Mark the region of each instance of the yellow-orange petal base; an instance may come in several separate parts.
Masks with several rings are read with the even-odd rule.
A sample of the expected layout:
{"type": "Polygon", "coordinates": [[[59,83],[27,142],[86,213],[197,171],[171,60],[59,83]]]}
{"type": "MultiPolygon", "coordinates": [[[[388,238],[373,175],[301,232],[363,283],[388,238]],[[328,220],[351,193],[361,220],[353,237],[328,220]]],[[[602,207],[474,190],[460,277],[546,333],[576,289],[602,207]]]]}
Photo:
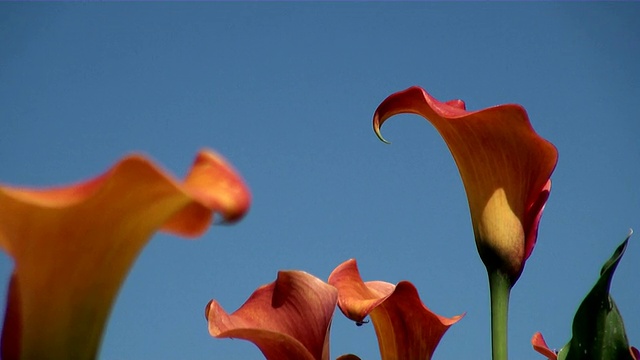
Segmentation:
{"type": "Polygon", "coordinates": [[[226,221],[237,221],[247,212],[250,202],[250,194],[241,177],[220,155],[205,149],[199,153],[185,181],[177,181],[143,155],[133,155],[123,158],[104,174],[88,181],[68,186],[45,189],[33,189],[0,185],[0,247],[14,259],[14,270],[11,277],[2,336],[2,359],[95,359],[106,321],[120,286],[139,253],[158,229],[187,237],[201,235],[210,224],[214,213],[220,213],[226,221]]]}

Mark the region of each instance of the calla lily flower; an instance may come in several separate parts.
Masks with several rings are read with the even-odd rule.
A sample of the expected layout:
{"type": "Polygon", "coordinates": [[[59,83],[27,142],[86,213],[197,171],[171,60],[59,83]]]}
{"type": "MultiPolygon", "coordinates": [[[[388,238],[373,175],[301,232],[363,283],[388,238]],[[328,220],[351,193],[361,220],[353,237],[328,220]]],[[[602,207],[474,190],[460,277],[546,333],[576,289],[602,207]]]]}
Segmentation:
{"type": "Polygon", "coordinates": [[[215,338],[240,338],[253,342],[262,352],[268,360],[294,359],[299,360],[329,360],[329,331],[337,299],[337,290],[316,277],[301,271],[280,271],[275,282],[259,287],[237,311],[230,315],[214,300],[210,301],[205,310],[205,316],[208,321],[209,333],[215,338]]]}
{"type": "Polygon", "coordinates": [[[331,274],[329,278],[329,283],[338,289],[338,305],[345,316],[361,325],[366,316],[370,316],[377,335],[382,360],[419,359],[430,359],[438,343],[449,327],[461,319],[463,315],[455,316],[451,318],[442,317],[430,311],[421,301],[417,290],[413,284],[407,281],[402,281],[395,285],[386,282],[378,281],[363,282],[359,273],[356,261],[351,259],[338,266],[331,274]]]}
{"type": "Polygon", "coordinates": [[[511,285],[516,282],[536,242],[539,221],[550,190],[550,178],[557,161],[557,151],[553,145],[541,137],[533,130],[525,110],[521,106],[512,104],[496,106],[477,111],[466,111],[463,100],[440,102],[418,86],[393,94],[384,100],[375,111],[373,122],[374,131],[380,139],[386,142],[379,131],[385,121],[396,114],[409,113],[420,115],[430,121],[444,139],[456,162],[467,194],[476,243],[481,258],[490,271],[500,271],[510,278],[511,285]]]}
{"type": "Polygon", "coordinates": [[[214,213],[219,213],[228,222],[238,221],[249,208],[250,194],[242,179],[226,161],[212,151],[203,150],[198,155],[185,180],[179,182],[141,155],[126,156],[104,174],[91,180],[70,186],[46,189],[31,189],[0,185],[0,247],[13,258],[15,267],[10,281],[5,319],[2,334],[2,359],[95,359],[105,324],[118,291],[135,259],[154,233],[159,230],[186,237],[194,237],[203,233],[211,222],[214,213]]]}

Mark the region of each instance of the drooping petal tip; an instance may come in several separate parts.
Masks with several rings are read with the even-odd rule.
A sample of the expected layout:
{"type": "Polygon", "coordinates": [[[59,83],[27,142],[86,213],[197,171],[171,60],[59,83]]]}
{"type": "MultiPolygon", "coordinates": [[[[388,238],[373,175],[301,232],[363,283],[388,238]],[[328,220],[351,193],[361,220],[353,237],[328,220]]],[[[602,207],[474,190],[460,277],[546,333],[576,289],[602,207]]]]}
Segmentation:
{"type": "Polygon", "coordinates": [[[361,322],[368,315],[371,319],[377,335],[382,359],[415,359],[430,358],[440,340],[449,327],[461,319],[463,315],[448,318],[440,316],[434,313],[423,304],[414,285],[407,281],[402,281],[395,285],[380,281],[363,282],[358,271],[356,261],[351,259],[338,266],[331,274],[329,278],[329,283],[338,289],[338,305],[345,316],[357,322],[361,322]]]}
{"type": "Polygon", "coordinates": [[[251,193],[240,174],[222,156],[208,149],[203,149],[198,154],[191,168],[184,181],[183,187],[186,194],[197,200],[186,205],[163,224],[162,230],[186,237],[196,237],[202,235],[208,228],[215,214],[219,213],[224,221],[228,223],[236,222],[243,218],[250,208],[251,200],[251,193]]]}
{"type": "Polygon", "coordinates": [[[340,309],[346,317],[356,322],[361,322],[368,316],[370,312],[389,296],[390,296],[395,288],[393,284],[380,281],[370,282],[366,283],[362,281],[357,267],[357,263],[355,259],[351,259],[344,262],[335,268],[329,276],[328,283],[334,286],[338,289],[338,304],[340,309]]]}
{"type": "Polygon", "coordinates": [[[185,186],[196,193],[204,189],[203,199],[209,199],[207,205],[212,209],[220,209],[222,213],[224,220],[228,222],[236,222],[243,218],[249,208],[251,200],[251,194],[243,179],[227,160],[220,155],[210,150],[205,149],[200,151],[195,161],[191,171],[185,181],[185,186]]]}

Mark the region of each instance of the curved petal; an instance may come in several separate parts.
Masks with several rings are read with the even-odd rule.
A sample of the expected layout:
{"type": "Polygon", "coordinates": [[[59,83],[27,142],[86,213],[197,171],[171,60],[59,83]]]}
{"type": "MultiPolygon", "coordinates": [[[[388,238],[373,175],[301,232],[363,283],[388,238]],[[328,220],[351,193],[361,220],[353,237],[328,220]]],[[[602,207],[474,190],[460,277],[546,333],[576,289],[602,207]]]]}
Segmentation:
{"type": "Polygon", "coordinates": [[[94,359],[97,353],[105,323],[118,290],[137,256],[155,231],[162,229],[179,235],[191,237],[201,234],[211,222],[213,212],[218,212],[229,221],[239,220],[248,209],[251,195],[240,177],[219,155],[204,149],[199,154],[185,181],[178,182],[143,156],[133,155],[124,158],[103,175],[85,182],[64,187],[37,190],[0,185],[0,246],[14,259],[15,265],[10,284],[2,341],[2,359],[68,358],[73,359],[94,359]]]}
{"type": "Polygon", "coordinates": [[[407,281],[401,281],[395,286],[391,284],[378,281],[363,283],[358,270],[356,261],[351,259],[338,266],[329,277],[329,283],[338,289],[338,305],[345,316],[359,323],[369,314],[377,334],[382,360],[399,359],[430,359],[438,343],[449,327],[461,319],[462,315],[451,318],[442,317],[430,311],[421,301],[417,290],[414,285],[407,281]]]}
{"type": "Polygon", "coordinates": [[[316,277],[301,271],[280,271],[275,282],[259,287],[237,311],[229,316],[214,299],[206,306],[205,315],[208,321],[209,333],[216,338],[239,338],[251,341],[258,346],[267,359],[273,360],[288,359],[313,360],[329,360],[329,330],[337,299],[337,290],[316,277]]]}
{"type": "Polygon", "coordinates": [[[346,317],[358,323],[362,323],[366,316],[368,315],[391,295],[395,289],[395,285],[380,281],[375,281],[364,283],[361,278],[357,267],[357,263],[355,259],[350,259],[336,267],[330,275],[328,282],[338,289],[338,305],[340,309],[346,317]]]}
{"type": "Polygon", "coordinates": [[[373,124],[374,130],[382,141],[380,128],[386,120],[396,114],[409,113],[420,115],[430,121],[444,139],[456,162],[467,194],[476,242],[481,257],[487,267],[500,270],[510,276],[513,284],[519,276],[535,242],[536,229],[548,192],[547,184],[557,162],[557,151],[553,145],[538,135],[532,128],[525,110],[521,106],[512,104],[496,106],[477,111],[466,111],[464,103],[460,100],[440,102],[418,87],[411,88],[391,95],[380,104],[374,115],[373,124]]]}
{"type": "Polygon", "coordinates": [[[541,354],[545,356],[550,360],[556,360],[557,356],[556,352],[550,349],[546,343],[541,333],[537,331],[533,336],[531,340],[532,345],[534,349],[541,354]]]}

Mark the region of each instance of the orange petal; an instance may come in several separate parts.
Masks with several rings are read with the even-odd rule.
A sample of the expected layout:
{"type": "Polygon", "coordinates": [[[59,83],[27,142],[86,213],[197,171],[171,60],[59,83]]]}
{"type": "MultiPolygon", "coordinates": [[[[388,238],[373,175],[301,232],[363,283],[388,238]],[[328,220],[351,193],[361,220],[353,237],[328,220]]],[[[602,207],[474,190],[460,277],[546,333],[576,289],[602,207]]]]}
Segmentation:
{"type": "Polygon", "coordinates": [[[66,358],[71,359],[92,359],[96,357],[105,323],[118,290],[139,253],[154,233],[160,229],[191,237],[201,234],[211,222],[212,214],[217,212],[230,221],[236,221],[248,210],[250,195],[240,176],[220,157],[211,151],[203,150],[199,154],[185,182],[181,184],[143,156],[132,155],[123,159],[102,175],[86,182],[64,187],[37,190],[0,185],[0,246],[14,259],[15,265],[10,284],[2,341],[2,359],[66,358]]]}
{"type": "Polygon", "coordinates": [[[229,316],[214,299],[206,306],[205,315],[208,320],[209,333],[216,338],[239,338],[251,341],[257,345],[267,359],[274,360],[288,359],[311,360],[329,360],[329,330],[337,299],[337,290],[316,277],[301,271],[280,271],[275,282],[259,287],[237,311],[229,316]]]}
{"type": "Polygon", "coordinates": [[[381,281],[363,282],[358,271],[356,261],[351,259],[338,266],[329,277],[329,283],[338,289],[338,305],[343,313],[349,318],[360,324],[367,315],[371,317],[378,339],[382,360],[399,359],[430,359],[438,343],[449,327],[461,319],[462,315],[451,318],[442,317],[430,311],[422,302],[414,285],[407,281],[402,281],[395,286],[381,281]]]}
{"type": "Polygon", "coordinates": [[[464,103],[460,100],[440,102],[418,87],[411,88],[391,95],[380,104],[374,115],[373,124],[374,130],[381,140],[380,128],[386,120],[394,115],[404,113],[418,114],[430,121],[444,139],[456,162],[466,190],[477,246],[485,265],[510,275],[513,284],[517,280],[536,240],[538,223],[548,192],[547,184],[557,161],[557,151],[553,145],[538,135],[532,128],[525,110],[521,106],[512,104],[492,107],[477,111],[466,111],[464,103]]]}
{"type": "Polygon", "coordinates": [[[557,355],[554,351],[549,348],[540,332],[536,332],[533,336],[531,340],[534,350],[545,356],[550,360],[557,360],[557,355]]]}

